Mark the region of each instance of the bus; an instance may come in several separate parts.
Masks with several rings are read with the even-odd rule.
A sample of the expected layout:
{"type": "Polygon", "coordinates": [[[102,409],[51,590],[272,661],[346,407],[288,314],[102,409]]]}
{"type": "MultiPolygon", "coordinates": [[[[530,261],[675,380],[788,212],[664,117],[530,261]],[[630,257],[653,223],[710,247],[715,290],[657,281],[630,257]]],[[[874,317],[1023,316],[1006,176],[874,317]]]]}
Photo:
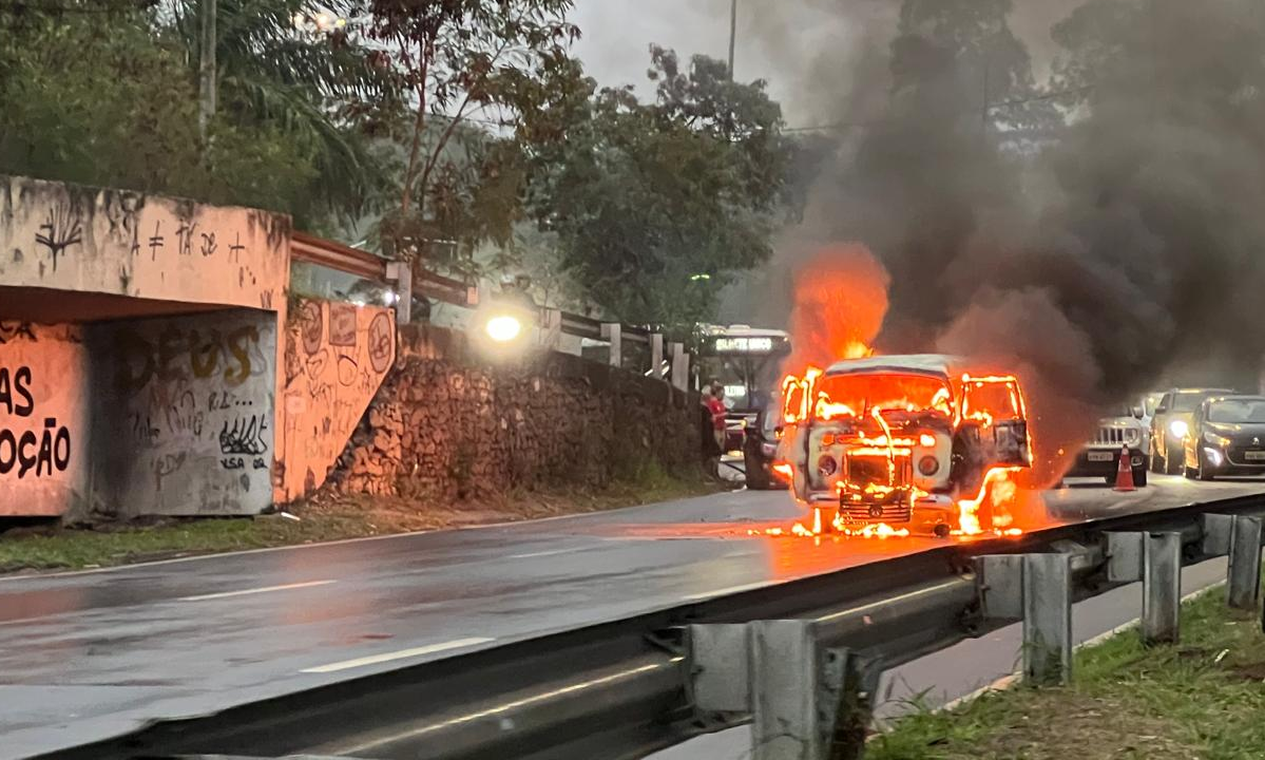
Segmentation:
{"type": "Polygon", "coordinates": [[[791,352],[790,336],[784,331],[740,325],[726,327],[706,325],[702,329],[702,341],[699,358],[700,385],[716,379],[723,385],[725,390],[724,402],[728,410],[725,453],[735,455],[742,452],[745,427],[755,423],[757,416],[774,401],[780,389],[782,364],[791,352]]]}

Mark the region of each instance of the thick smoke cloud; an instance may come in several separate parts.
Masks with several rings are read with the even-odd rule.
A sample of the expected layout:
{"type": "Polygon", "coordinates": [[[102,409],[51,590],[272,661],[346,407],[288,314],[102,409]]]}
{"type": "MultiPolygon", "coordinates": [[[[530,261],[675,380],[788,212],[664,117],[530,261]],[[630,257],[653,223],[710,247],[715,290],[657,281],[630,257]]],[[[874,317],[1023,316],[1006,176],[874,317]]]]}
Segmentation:
{"type": "MultiPolygon", "coordinates": [[[[856,242],[872,249],[892,275],[891,309],[878,346],[887,351],[948,350],[1015,364],[1040,385],[1046,417],[1066,418],[1075,407],[1080,426],[1092,425],[1092,410],[1166,382],[1230,384],[1254,391],[1265,346],[1265,168],[1265,8],[1253,0],[1095,0],[1082,4],[1039,2],[1040,14],[1007,0],[904,0],[895,21],[886,17],[871,30],[891,44],[852,50],[884,60],[873,81],[846,86],[847,78],[817,80],[814,92],[845,107],[882,90],[880,113],[863,115],[866,126],[834,137],[819,166],[804,224],[788,233],[776,268],[793,268],[822,245],[856,242]],[[1037,86],[1027,49],[1012,31],[1058,20],[1041,42],[1046,51],[1057,50],[1048,87],[1037,86]]],[[[1056,436],[1072,444],[1083,429],[1056,436]]]]}

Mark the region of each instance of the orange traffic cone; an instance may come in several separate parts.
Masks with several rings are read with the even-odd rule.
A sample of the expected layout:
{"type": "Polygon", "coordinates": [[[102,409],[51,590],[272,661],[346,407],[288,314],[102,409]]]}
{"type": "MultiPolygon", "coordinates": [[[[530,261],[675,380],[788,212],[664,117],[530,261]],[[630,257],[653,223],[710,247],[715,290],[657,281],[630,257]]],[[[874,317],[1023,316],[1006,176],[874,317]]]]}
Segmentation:
{"type": "Polygon", "coordinates": [[[1122,449],[1119,461],[1118,471],[1116,483],[1114,490],[1118,492],[1132,492],[1136,490],[1132,471],[1130,450],[1126,444],[1122,449]]]}

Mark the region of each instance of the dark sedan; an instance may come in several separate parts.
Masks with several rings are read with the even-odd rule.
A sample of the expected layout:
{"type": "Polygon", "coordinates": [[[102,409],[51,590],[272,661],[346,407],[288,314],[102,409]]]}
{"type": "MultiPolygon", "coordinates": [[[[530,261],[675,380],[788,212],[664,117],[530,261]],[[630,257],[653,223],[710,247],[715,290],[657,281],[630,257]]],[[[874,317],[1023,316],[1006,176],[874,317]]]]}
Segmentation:
{"type": "Polygon", "coordinates": [[[1202,403],[1193,415],[1189,432],[1184,441],[1186,477],[1209,481],[1220,475],[1265,475],[1265,396],[1223,396],[1209,398],[1202,403]]]}

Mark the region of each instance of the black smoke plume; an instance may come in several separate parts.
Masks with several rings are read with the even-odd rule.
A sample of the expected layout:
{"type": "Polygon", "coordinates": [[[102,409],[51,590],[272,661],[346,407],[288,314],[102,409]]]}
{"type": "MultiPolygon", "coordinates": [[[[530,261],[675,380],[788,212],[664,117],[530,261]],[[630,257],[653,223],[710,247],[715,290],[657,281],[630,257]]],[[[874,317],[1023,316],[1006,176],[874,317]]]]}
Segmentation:
{"type": "MultiPolygon", "coordinates": [[[[889,47],[868,46],[869,55],[883,55],[884,104],[836,134],[836,149],[819,166],[804,226],[786,236],[784,266],[818,245],[859,241],[871,249],[892,275],[891,306],[879,347],[889,351],[944,350],[1011,362],[1033,378],[1050,417],[1078,408],[1082,426],[1093,424],[1091,411],[1166,383],[1230,384],[1255,392],[1265,345],[1265,6],[1252,0],[1098,0],[1067,6],[1043,43],[1054,54],[1049,81],[1036,84],[1026,46],[1012,31],[1011,21],[1025,9],[1007,0],[904,0],[894,25],[883,23],[889,47]]],[[[837,103],[857,102],[855,87],[837,91],[837,103]]],[[[1053,4],[1040,0],[1046,19],[1053,4]]]]}

